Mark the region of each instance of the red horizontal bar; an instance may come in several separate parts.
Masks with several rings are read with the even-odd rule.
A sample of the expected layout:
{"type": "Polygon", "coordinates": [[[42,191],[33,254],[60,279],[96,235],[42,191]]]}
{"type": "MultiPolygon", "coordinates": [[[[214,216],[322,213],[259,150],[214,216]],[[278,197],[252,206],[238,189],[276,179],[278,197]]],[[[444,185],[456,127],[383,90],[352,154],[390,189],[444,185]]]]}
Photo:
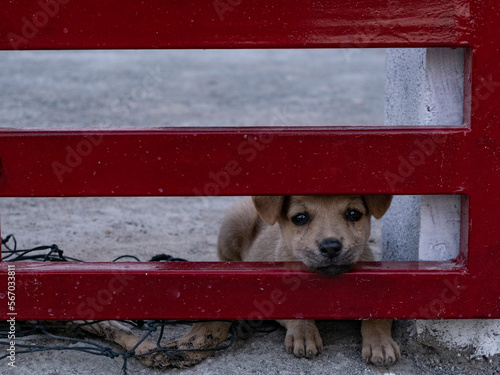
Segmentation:
{"type": "MultiPolygon", "coordinates": [[[[0,317],[7,317],[7,267],[15,264],[15,306],[13,310],[18,320],[41,319],[276,319],[284,318],[345,319],[398,317],[403,318],[445,318],[500,317],[500,305],[493,308],[472,303],[488,294],[473,292],[473,280],[462,266],[448,262],[393,262],[374,264],[360,264],[352,271],[336,277],[328,277],[305,271],[299,264],[291,263],[44,263],[12,263],[2,262],[0,269],[0,317]]],[[[498,292],[498,287],[490,285],[489,294],[498,292]]]]}
{"type": "Polygon", "coordinates": [[[137,1],[131,0],[85,1],[65,0],[18,0],[6,2],[0,9],[0,49],[84,49],[153,48],[251,48],[273,47],[278,48],[315,47],[461,46],[469,44],[470,22],[469,1],[413,0],[393,3],[382,0],[361,0],[354,3],[337,0],[276,0],[271,2],[263,0],[244,1],[164,0],[137,1]]]}
{"type": "Polygon", "coordinates": [[[467,129],[455,130],[390,130],[294,129],[272,128],[214,129],[199,128],[185,130],[173,129],[138,131],[64,131],[42,132],[0,131],[0,160],[2,164],[0,179],[0,196],[136,196],[147,195],[164,196],[287,194],[353,194],[364,193],[427,194],[468,193],[470,189],[469,176],[463,172],[471,161],[470,152],[478,150],[475,156],[479,160],[484,149],[474,144],[467,129]]]}

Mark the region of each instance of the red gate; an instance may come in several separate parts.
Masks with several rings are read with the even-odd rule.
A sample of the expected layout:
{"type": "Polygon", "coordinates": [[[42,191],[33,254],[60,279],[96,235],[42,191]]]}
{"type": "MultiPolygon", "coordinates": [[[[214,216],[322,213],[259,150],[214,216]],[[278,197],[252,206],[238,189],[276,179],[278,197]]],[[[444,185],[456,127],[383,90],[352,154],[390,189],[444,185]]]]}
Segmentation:
{"type": "MultiPolygon", "coordinates": [[[[463,194],[461,252],[457,260],[444,262],[387,262],[359,265],[354,271],[331,279],[304,270],[295,264],[257,263],[50,263],[16,263],[16,319],[154,319],[351,318],[449,318],[500,317],[500,230],[499,172],[500,160],[500,89],[500,35],[497,31],[500,20],[500,5],[497,1],[437,0],[414,0],[404,1],[360,0],[355,5],[339,0],[214,1],[188,0],[177,1],[89,0],[82,2],[66,0],[18,0],[4,3],[0,10],[0,49],[235,48],[442,47],[466,47],[464,111],[465,127],[360,129],[352,128],[203,128],[118,131],[25,131],[17,129],[0,131],[0,197],[73,196],[189,196],[205,189],[207,170],[223,171],[230,161],[239,161],[238,144],[251,140],[272,144],[261,151],[243,173],[233,176],[224,195],[293,194],[463,194]],[[390,188],[383,173],[398,170],[398,155],[405,155],[430,137],[435,140],[435,158],[414,171],[412,175],[390,188]],[[66,146],[75,147],[83,142],[95,145],[92,152],[82,160],[77,172],[58,177],[53,163],[66,160],[66,146]],[[105,304],[95,303],[106,294],[113,294],[105,304]],[[265,303],[271,301],[272,309],[258,309],[265,303]],[[301,173],[303,184],[296,184],[296,174],[301,173]],[[333,148],[350,152],[326,153],[333,148]],[[327,294],[335,304],[323,303],[327,294]]],[[[7,262],[0,263],[0,317],[7,317],[7,262]]]]}

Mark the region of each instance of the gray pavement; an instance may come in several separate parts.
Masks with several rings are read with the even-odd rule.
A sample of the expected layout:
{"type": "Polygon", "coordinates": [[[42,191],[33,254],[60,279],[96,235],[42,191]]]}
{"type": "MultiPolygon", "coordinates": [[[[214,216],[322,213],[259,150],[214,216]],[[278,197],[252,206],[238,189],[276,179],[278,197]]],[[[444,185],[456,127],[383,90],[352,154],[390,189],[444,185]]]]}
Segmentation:
{"type": "Polygon", "coordinates": [[[56,51],[0,52],[1,76],[0,127],[61,127],[188,126],[235,126],[270,125],[274,118],[274,111],[285,108],[291,120],[285,125],[381,125],[383,121],[385,51],[315,50],[184,50],[158,51],[56,51]]]}

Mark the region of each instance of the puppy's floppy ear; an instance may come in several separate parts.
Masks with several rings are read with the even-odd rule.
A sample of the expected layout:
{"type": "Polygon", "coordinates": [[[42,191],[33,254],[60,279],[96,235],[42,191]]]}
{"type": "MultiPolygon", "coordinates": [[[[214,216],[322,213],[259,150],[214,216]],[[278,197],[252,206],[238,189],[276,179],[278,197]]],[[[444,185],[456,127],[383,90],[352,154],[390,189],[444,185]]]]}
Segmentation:
{"type": "Polygon", "coordinates": [[[364,195],[363,198],[370,212],[376,219],[380,219],[385,213],[388,209],[391,203],[393,195],[364,195]]]}
{"type": "Polygon", "coordinates": [[[259,215],[270,225],[274,225],[277,221],[281,213],[284,201],[284,196],[252,196],[252,200],[259,215]]]}

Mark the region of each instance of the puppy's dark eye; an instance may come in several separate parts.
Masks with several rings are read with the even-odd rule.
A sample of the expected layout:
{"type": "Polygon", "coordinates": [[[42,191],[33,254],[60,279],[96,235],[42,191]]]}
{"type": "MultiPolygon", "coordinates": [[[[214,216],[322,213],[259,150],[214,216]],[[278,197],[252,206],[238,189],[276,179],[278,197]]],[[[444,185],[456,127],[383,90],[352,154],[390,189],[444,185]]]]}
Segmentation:
{"type": "Polygon", "coordinates": [[[294,216],[293,216],[291,220],[294,225],[301,226],[306,224],[310,221],[310,217],[308,213],[300,213],[294,216]]]}
{"type": "Polygon", "coordinates": [[[344,215],[346,220],[350,221],[351,222],[356,222],[360,220],[362,218],[363,214],[359,211],[355,209],[348,209],[345,213],[344,215]]]}

